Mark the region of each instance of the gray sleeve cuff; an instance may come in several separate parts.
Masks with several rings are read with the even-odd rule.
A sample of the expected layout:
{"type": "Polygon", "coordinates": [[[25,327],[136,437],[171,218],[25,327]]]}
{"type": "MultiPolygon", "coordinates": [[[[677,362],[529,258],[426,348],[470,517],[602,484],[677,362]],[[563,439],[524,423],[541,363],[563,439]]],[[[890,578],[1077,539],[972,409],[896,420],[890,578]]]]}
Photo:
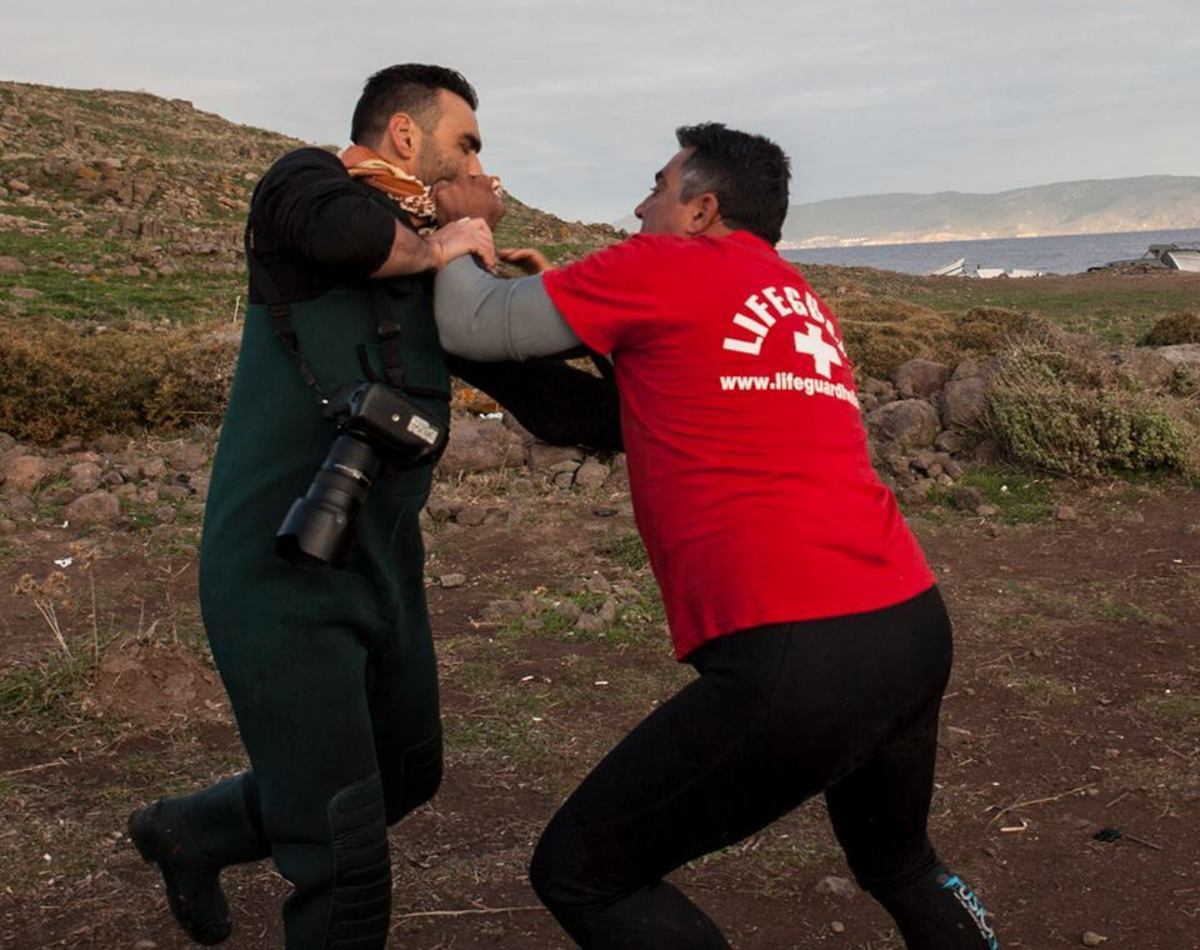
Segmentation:
{"type": "Polygon", "coordinates": [[[539,275],[510,280],[496,278],[481,268],[469,257],[462,257],[440,269],[435,282],[434,309],[441,344],[447,352],[475,361],[519,361],[560,354],[577,349],[582,345],[549,298],[539,275]]]}

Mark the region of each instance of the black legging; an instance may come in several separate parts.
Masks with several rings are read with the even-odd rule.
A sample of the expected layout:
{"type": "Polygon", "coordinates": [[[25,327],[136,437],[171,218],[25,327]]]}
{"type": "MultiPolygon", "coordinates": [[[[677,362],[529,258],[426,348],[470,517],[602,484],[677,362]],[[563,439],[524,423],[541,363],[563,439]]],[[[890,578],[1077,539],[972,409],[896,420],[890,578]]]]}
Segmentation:
{"type": "Polygon", "coordinates": [[[610,950],[721,948],[728,946],[715,924],[662,877],[682,864],[751,835],[823,790],[834,828],[857,880],[892,914],[909,947],[923,950],[995,947],[990,927],[970,890],[940,864],[926,833],[934,770],[938,710],[951,666],[951,629],[937,588],[902,604],[867,614],[757,628],[712,640],[687,658],[701,675],[637,726],[586,778],[547,826],[533,858],[530,875],[535,890],[567,932],[583,947],[610,950]]]}

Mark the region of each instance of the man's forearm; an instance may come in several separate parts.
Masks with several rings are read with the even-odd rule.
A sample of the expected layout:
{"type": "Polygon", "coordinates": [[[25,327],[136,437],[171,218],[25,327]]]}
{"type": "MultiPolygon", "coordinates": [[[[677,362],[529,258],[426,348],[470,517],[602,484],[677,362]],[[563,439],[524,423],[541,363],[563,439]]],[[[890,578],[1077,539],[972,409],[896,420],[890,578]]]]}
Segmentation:
{"type": "Polygon", "coordinates": [[[392,249],[387,259],[370,277],[378,279],[423,272],[440,267],[462,256],[475,254],[489,267],[496,263],[494,246],[490,227],[481,219],[463,218],[440,228],[428,238],[423,238],[396,221],[392,249]]]}
{"type": "Polygon", "coordinates": [[[436,246],[396,221],[392,247],[386,260],[370,277],[377,279],[424,272],[432,269],[440,264],[436,246]]]}
{"type": "Polygon", "coordinates": [[[475,361],[522,360],[569,353],[579,350],[582,345],[546,293],[540,276],[506,280],[498,279],[465,260],[458,260],[440,270],[435,285],[435,313],[442,345],[449,352],[475,361]]]}

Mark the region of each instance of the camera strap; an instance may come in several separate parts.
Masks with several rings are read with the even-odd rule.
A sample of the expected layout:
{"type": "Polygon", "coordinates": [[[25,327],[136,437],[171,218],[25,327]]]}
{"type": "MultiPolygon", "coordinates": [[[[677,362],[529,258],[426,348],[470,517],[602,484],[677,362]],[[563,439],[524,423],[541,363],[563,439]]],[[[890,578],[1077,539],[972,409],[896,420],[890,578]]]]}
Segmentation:
{"type": "Polygon", "coordinates": [[[329,400],[299,347],[298,336],[291,318],[291,311],[266,267],[254,252],[253,246],[254,240],[252,225],[248,219],[244,234],[245,254],[251,281],[261,295],[276,333],[295,362],[303,380],[323,408],[329,406],[329,400]]]}

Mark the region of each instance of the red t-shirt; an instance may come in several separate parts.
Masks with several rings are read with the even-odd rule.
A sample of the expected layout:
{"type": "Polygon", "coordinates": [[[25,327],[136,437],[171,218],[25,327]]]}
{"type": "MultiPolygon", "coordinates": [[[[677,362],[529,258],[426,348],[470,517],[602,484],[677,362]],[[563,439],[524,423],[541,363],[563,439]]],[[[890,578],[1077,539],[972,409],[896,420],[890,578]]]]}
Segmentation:
{"type": "Polygon", "coordinates": [[[677,657],[682,658],[708,639],[755,626],[860,613],[898,604],[929,588],[935,581],[891,494],[872,471],[852,374],[835,318],[796,269],[761,240],[741,230],[725,238],[640,235],[543,276],[548,295],[579,338],[593,350],[613,356],[621,398],[622,424],[635,517],[663,596],[677,657]]]}

